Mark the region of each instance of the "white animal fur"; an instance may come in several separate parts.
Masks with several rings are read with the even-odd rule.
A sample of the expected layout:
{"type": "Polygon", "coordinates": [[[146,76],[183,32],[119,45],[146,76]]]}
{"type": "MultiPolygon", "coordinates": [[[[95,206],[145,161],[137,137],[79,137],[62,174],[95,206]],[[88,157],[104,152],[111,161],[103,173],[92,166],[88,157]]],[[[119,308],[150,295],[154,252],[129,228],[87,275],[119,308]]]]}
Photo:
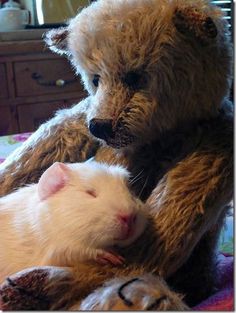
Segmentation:
{"type": "Polygon", "coordinates": [[[116,244],[121,245],[128,245],[140,235],[144,229],[146,220],[141,209],[142,203],[131,195],[127,187],[127,180],[129,173],[123,168],[119,166],[110,166],[92,161],[83,163],[67,164],[68,174],[66,185],[58,191],[42,200],[52,177],[50,173],[42,176],[38,183],[20,189],[15,192],[0,199],[0,281],[11,274],[25,268],[38,265],[55,265],[66,266],[78,261],[96,258],[106,248],[116,244]],[[117,214],[133,214],[138,212],[133,233],[128,239],[120,241],[113,239],[122,236],[122,228],[117,218],[117,214]]]}

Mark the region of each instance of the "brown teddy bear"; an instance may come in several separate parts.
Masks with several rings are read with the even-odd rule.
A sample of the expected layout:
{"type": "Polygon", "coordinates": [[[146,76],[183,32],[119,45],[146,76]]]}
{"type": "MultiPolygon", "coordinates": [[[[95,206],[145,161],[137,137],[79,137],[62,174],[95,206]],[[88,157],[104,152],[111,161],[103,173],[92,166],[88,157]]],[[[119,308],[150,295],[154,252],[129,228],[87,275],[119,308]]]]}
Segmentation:
{"type": "MultiPolygon", "coordinates": [[[[70,109],[59,111],[54,118],[43,125],[14,153],[0,167],[1,196],[25,184],[37,181],[41,173],[55,161],[70,162],[81,162],[93,156],[99,161],[122,164],[132,173],[131,189],[139,198],[148,203],[151,222],[149,227],[135,243],[119,252],[126,260],[126,266],[117,268],[107,265],[103,267],[93,264],[77,264],[71,269],[53,269],[64,273],[61,283],[66,285],[63,295],[48,303],[47,308],[69,308],[78,303],[103,283],[115,278],[140,279],[147,273],[158,275],[165,279],[170,287],[184,295],[183,301],[191,307],[214,292],[215,268],[215,257],[217,241],[228,205],[233,196],[233,127],[232,104],[227,100],[231,85],[232,51],[227,26],[219,9],[203,0],[99,0],[83,10],[64,28],[50,31],[45,38],[52,51],[67,55],[80,76],[90,96],[70,109]]],[[[56,293],[60,284],[55,283],[53,274],[49,281],[54,281],[52,290],[56,293]]],[[[109,302],[109,291],[98,299],[109,302]]],[[[103,288],[116,288],[117,282],[111,282],[103,288]]],[[[154,309],[164,308],[162,301],[154,309]]],[[[134,290],[140,284],[132,283],[134,290]]],[[[100,289],[94,294],[101,295],[100,289]]],[[[149,307],[142,304],[141,309],[149,307]]],[[[44,271],[39,268],[32,271],[44,271]]],[[[176,304],[176,310],[181,308],[176,304]]]]}

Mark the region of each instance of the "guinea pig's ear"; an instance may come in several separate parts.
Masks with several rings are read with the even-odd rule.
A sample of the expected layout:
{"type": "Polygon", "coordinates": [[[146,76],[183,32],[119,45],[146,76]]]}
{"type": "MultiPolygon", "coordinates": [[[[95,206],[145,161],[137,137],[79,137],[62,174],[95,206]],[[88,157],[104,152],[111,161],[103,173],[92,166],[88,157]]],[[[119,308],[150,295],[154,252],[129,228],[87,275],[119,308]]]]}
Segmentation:
{"type": "Polygon", "coordinates": [[[186,7],[184,8],[177,8],[174,13],[173,22],[177,30],[181,33],[187,36],[189,35],[199,39],[202,43],[206,43],[213,39],[217,36],[217,28],[212,18],[205,13],[193,7],[186,7]]]}
{"type": "Polygon", "coordinates": [[[69,32],[67,27],[60,27],[62,28],[54,29],[53,29],[47,32],[44,36],[44,40],[49,48],[52,51],[62,55],[65,54],[69,54],[68,46],[67,42],[68,38],[68,34],[69,32]]]}
{"type": "Polygon", "coordinates": [[[38,193],[40,200],[44,200],[51,196],[57,192],[65,186],[69,179],[69,169],[65,164],[58,162],[56,162],[51,166],[44,172],[39,180],[38,185],[38,193]]]}

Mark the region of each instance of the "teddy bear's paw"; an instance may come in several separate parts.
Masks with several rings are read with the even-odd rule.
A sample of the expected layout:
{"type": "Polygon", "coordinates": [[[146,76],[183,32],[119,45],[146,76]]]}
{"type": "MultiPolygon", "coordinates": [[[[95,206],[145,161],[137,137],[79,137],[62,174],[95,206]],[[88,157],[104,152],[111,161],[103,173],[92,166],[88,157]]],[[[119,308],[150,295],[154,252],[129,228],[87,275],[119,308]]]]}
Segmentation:
{"type": "Polygon", "coordinates": [[[16,310],[18,311],[23,310],[49,310],[54,302],[60,297],[59,293],[63,292],[63,286],[70,284],[72,280],[72,276],[69,270],[63,268],[46,266],[42,267],[29,268],[7,277],[5,281],[0,286],[0,309],[9,311],[16,310]],[[55,288],[56,285],[60,288],[55,288]]]}
{"type": "Polygon", "coordinates": [[[50,275],[50,271],[46,268],[30,268],[7,277],[0,287],[0,306],[2,310],[27,310],[40,309],[44,310],[48,308],[48,302],[46,298],[42,299],[42,295],[43,287],[48,279],[50,275]]]}
{"type": "Polygon", "coordinates": [[[189,309],[183,301],[181,296],[170,290],[165,282],[160,277],[156,277],[150,274],[146,274],[146,275],[138,277],[126,279],[114,279],[105,284],[104,287],[98,289],[82,301],[81,305],[75,305],[69,309],[74,310],[112,310],[116,311],[123,310],[153,310],[157,311],[176,310],[182,311],[189,309]]]}

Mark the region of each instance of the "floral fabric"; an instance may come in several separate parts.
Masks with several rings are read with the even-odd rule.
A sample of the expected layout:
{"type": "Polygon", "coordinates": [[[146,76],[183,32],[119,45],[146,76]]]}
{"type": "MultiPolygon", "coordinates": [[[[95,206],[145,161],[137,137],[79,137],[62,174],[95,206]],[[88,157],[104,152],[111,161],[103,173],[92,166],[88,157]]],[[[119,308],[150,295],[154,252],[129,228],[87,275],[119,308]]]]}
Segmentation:
{"type": "Polygon", "coordinates": [[[22,144],[22,142],[26,141],[26,139],[30,137],[31,133],[22,133],[24,134],[20,134],[4,136],[0,137],[0,163],[2,163],[8,155],[12,152],[22,144]]]}

